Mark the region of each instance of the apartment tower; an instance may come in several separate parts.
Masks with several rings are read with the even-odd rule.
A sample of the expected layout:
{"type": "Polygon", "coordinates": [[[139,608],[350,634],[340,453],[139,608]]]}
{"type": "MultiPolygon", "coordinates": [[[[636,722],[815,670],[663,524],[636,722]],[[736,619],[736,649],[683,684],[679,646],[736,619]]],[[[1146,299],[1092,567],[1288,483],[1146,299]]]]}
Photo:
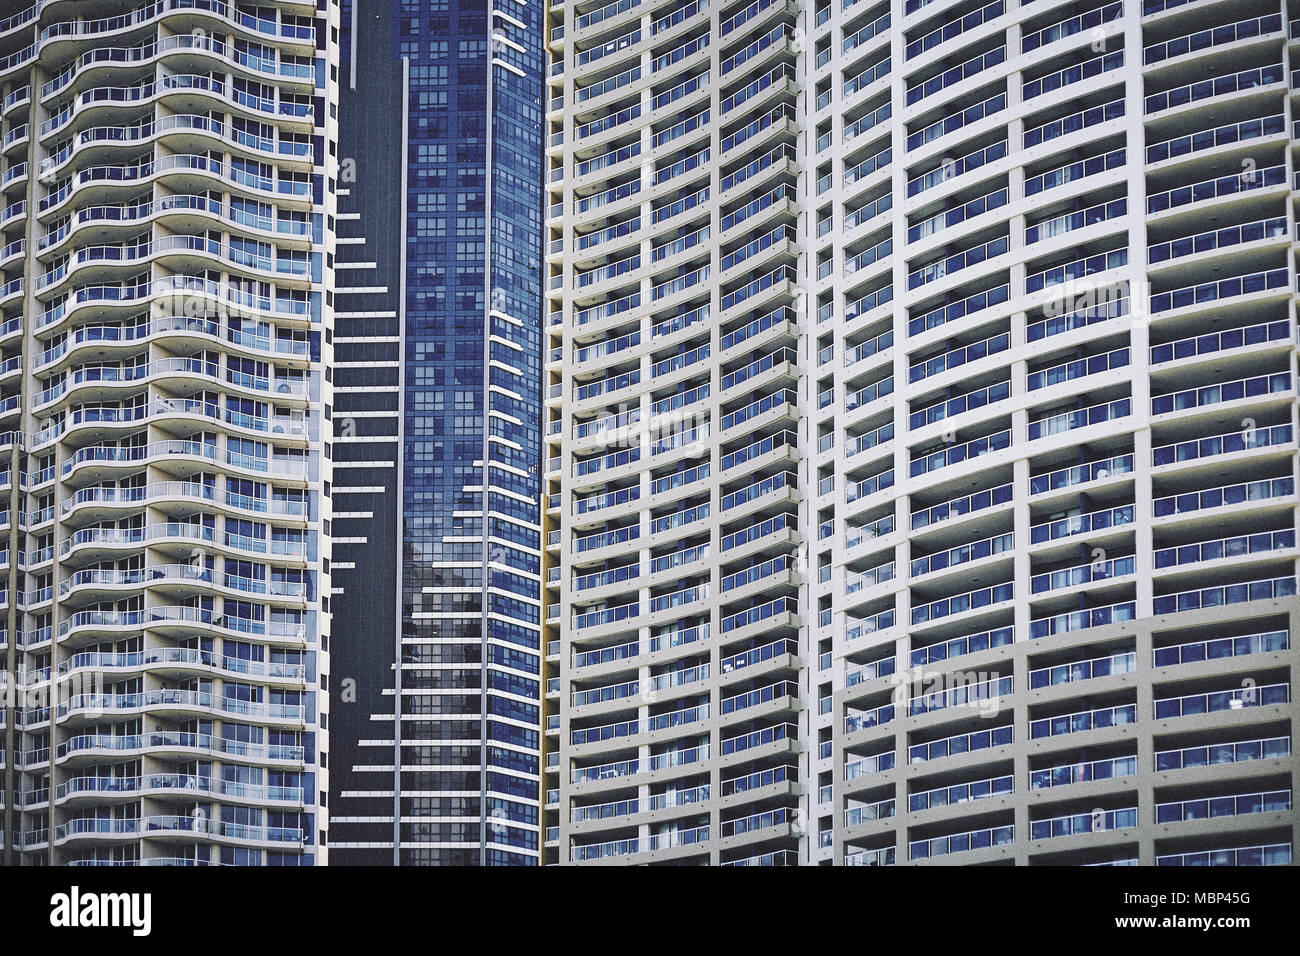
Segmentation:
{"type": "Polygon", "coordinates": [[[340,54],[340,161],[335,355],[333,576],[336,619],[334,863],[382,865],[536,865],[539,859],[541,654],[540,406],[542,179],[542,5],[518,0],[343,0],[340,54]]]}
{"type": "Polygon", "coordinates": [[[547,41],[545,386],[546,678],[544,861],[736,865],[1043,864],[1241,865],[1291,863],[1295,838],[1297,565],[1296,134],[1300,15],[1278,0],[730,0],[550,0],[547,41]]]}
{"type": "Polygon", "coordinates": [[[329,613],[328,526],[329,341],[335,123],[332,109],[338,8],[329,2],[44,0],[4,3],[0,25],[0,568],[3,574],[2,857],[5,865],[306,865],[327,863],[325,814],[329,613]]]}

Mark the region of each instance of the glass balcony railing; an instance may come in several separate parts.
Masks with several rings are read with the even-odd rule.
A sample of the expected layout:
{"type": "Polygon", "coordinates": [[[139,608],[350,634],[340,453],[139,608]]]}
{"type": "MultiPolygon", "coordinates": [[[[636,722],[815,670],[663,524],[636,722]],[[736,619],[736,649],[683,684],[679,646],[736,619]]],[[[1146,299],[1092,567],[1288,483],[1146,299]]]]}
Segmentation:
{"type": "Polygon", "coordinates": [[[1285,115],[1275,114],[1266,117],[1229,124],[1155,143],[1146,148],[1146,162],[1150,164],[1164,161],[1208,149],[1215,149],[1270,135],[1286,133],[1285,115]]]}
{"type": "Polygon", "coordinates": [[[1124,557],[1077,566],[1032,576],[1031,581],[1031,591],[1035,594],[1047,593],[1051,591],[1130,576],[1135,572],[1135,559],[1132,555],[1124,557]]]}
{"type": "MultiPolygon", "coordinates": [[[[1046,319],[1029,324],[1026,329],[1026,339],[1030,342],[1125,316],[1131,314],[1131,300],[1127,294],[1120,294],[1121,286],[1113,286],[1099,291],[1101,304],[1073,310],[1060,315],[1051,315],[1046,319]]],[[[1122,249],[1123,255],[1119,257],[1127,263],[1127,251],[1122,249]]]]}
{"type": "Polygon", "coordinates": [[[636,656],[639,652],[639,642],[634,641],[625,644],[588,651],[576,651],[573,655],[573,664],[575,668],[579,668],[603,664],[636,656]]]}
{"type": "Polygon", "coordinates": [[[785,23],[778,23],[776,26],[722,62],[721,72],[724,76],[732,70],[765,51],[776,44],[782,44],[788,40],[793,40],[795,36],[794,28],[785,23]]]}
{"type": "Polygon", "coordinates": [[[845,411],[852,411],[870,404],[883,397],[889,396],[894,393],[894,385],[893,378],[889,377],[873,383],[848,394],[845,398],[845,411]]]}
{"type": "Polygon", "coordinates": [[[1008,675],[967,684],[944,691],[935,691],[911,698],[908,702],[907,716],[916,716],[954,707],[977,707],[983,716],[996,713],[1001,699],[1011,696],[1014,690],[1013,676],[1008,675]]]}
{"type": "Polygon", "coordinates": [[[978,492],[913,512],[911,516],[911,530],[916,531],[953,518],[982,510],[1012,501],[1012,485],[1008,483],[992,489],[978,492]]]}
{"type": "Polygon", "coordinates": [[[906,194],[910,197],[949,180],[965,172],[977,169],[1007,155],[1007,141],[1002,141],[964,155],[949,162],[945,162],[935,169],[909,180],[906,194]]]}
{"type": "Polygon", "coordinates": [[[907,151],[911,151],[933,142],[945,135],[973,124],[1006,108],[1006,93],[1000,93],[962,111],[935,122],[908,134],[906,142],[907,151]]]}
{"type": "Polygon", "coordinates": [[[1202,51],[1221,45],[1281,32],[1283,28],[1281,13],[1276,13],[1243,20],[1171,39],[1166,41],[1145,46],[1143,50],[1143,65],[1151,65],[1169,59],[1202,51]]]}
{"type": "Polygon", "coordinates": [[[1032,128],[1026,129],[1023,135],[1023,148],[1030,148],[1071,133],[1092,127],[1115,119],[1122,118],[1125,114],[1125,103],[1122,98],[1108,103],[1089,108],[1032,128]]]}
{"type": "Polygon", "coordinates": [[[1124,475],[1133,472],[1133,455],[1124,455],[1101,461],[1065,468],[1030,477],[1030,494],[1034,495],[1053,490],[1059,490],[1092,481],[1124,475]]]}
{"type": "Polygon", "coordinates": [[[1201,181],[1147,196],[1147,212],[1151,215],[1183,206],[1253,191],[1285,185],[1287,181],[1285,166],[1279,165],[1252,169],[1238,174],[1201,181]]]}
{"type": "Polygon", "coordinates": [[[1035,720],[1030,722],[1030,739],[1038,739],[1135,724],[1137,720],[1137,704],[1126,704],[1119,706],[1089,710],[1035,720]]]}
{"type": "Polygon", "coordinates": [[[1098,355],[1088,357],[1028,374],[1027,389],[1031,391],[1094,374],[1128,366],[1130,361],[1128,348],[1122,348],[1098,355]]]}
{"type": "Polygon", "coordinates": [[[911,618],[913,625],[934,621],[950,616],[997,605],[1011,600],[1013,596],[1013,582],[1006,582],[996,585],[912,607],[911,618]]]}
{"type": "Polygon", "coordinates": [[[916,429],[960,415],[964,412],[993,405],[1011,397],[1011,381],[1002,381],[968,393],[920,409],[907,416],[907,428],[916,429]]]}
{"type": "Polygon", "coordinates": [[[734,737],[723,738],[721,745],[721,751],[724,756],[743,751],[786,740],[798,740],[798,727],[793,724],[780,724],[771,727],[734,737]]]}
{"type": "Polygon", "coordinates": [[[1009,775],[998,777],[957,785],[938,788],[909,795],[909,812],[917,812],[947,806],[953,806],[997,796],[1014,794],[1014,778],[1009,775]]]}
{"type": "Polygon", "coordinates": [[[845,780],[848,781],[894,769],[895,765],[895,756],[892,750],[880,754],[845,762],[845,780]]]}
{"type": "Polygon", "coordinates": [[[1035,689],[1132,672],[1136,667],[1136,656],[1134,651],[1125,653],[1036,669],[1030,672],[1030,688],[1035,689]]]}
{"type": "Polygon", "coordinates": [[[1069,411],[1030,421],[1028,425],[1028,437],[1030,441],[1067,431],[1126,417],[1131,414],[1131,401],[1128,397],[1118,400],[1069,411]]]}
{"type": "MultiPolygon", "coordinates": [[[[994,0],[969,13],[955,17],[940,27],[908,43],[905,49],[905,58],[910,59],[932,49],[945,42],[995,19],[1004,14],[1006,7],[1005,0],[994,0]]],[[[847,39],[844,44],[846,53],[850,48],[847,39]]],[[[888,27],[887,18],[880,18],[886,20],[884,27],[888,27]]]]}
{"type": "Polygon", "coordinates": [[[961,637],[915,649],[910,652],[909,664],[914,667],[951,659],[968,654],[1009,645],[1014,642],[1014,628],[1007,627],[961,637]]]}
{"type": "Polygon", "coordinates": [[[575,30],[580,31],[622,14],[638,6],[642,0],[615,0],[586,14],[578,16],[575,25],[575,30]]]}
{"type": "Polygon", "coordinates": [[[1127,198],[1121,198],[1055,217],[1046,221],[1027,226],[1025,230],[1025,243],[1029,245],[1114,219],[1123,217],[1127,212],[1127,198]]]}
{"type": "Polygon", "coordinates": [[[1265,323],[1187,338],[1150,347],[1150,359],[1153,366],[1178,359],[1182,359],[1290,339],[1292,334],[1291,323],[1284,320],[1265,323]]]}
{"type": "Polygon", "coordinates": [[[1177,854],[1159,855],[1156,859],[1156,866],[1249,866],[1290,865],[1292,861],[1292,848],[1290,843],[1280,843],[1177,854]]]}
{"type": "Polygon", "coordinates": [[[1154,649],[1153,662],[1156,667],[1173,666],[1210,660],[1219,660],[1258,653],[1283,651],[1289,649],[1289,631],[1277,631],[1183,643],[1154,649]]]}
{"type": "Polygon", "coordinates": [[[887,657],[867,664],[855,665],[847,665],[845,673],[845,687],[852,687],[896,672],[896,661],[894,657],[887,657]]]}
{"type": "Polygon", "coordinates": [[[795,818],[795,811],[782,807],[773,810],[747,816],[732,820],[722,822],[720,826],[720,835],[724,838],[732,837],[778,827],[792,822],[795,818]]]}
{"type": "Polygon", "coordinates": [[[751,625],[756,624],[787,613],[797,616],[798,611],[796,599],[789,597],[782,597],[777,599],[732,615],[723,618],[721,629],[724,633],[751,625]]]}
{"type": "Polygon", "coordinates": [[[1031,840],[1042,840],[1098,832],[1105,832],[1136,827],[1138,823],[1138,808],[1133,807],[1124,809],[1104,811],[1100,810],[1087,813],[1030,821],[1031,840]]]}
{"type": "Polygon", "coordinates": [[[910,573],[913,578],[973,561],[994,556],[1012,550],[1014,543],[1014,533],[1009,532],[978,541],[961,545],[946,551],[911,560],[910,573]]]}
{"type": "Polygon", "coordinates": [[[896,802],[892,797],[875,803],[847,808],[844,813],[844,826],[853,826],[893,818],[896,810],[896,802]]]}
{"type": "Polygon", "coordinates": [[[793,148],[787,143],[781,143],[740,169],[723,177],[721,183],[721,191],[725,193],[740,184],[775,164],[787,160],[794,160],[793,148]]]}
{"type": "Polygon", "coordinates": [[[1145,97],[1145,113],[1150,114],[1208,99],[1285,82],[1285,76],[1282,64],[1272,64],[1267,66],[1216,77],[1145,97]]]}
{"type": "Polygon", "coordinates": [[[995,288],[969,296],[910,319],[908,326],[909,336],[918,334],[1006,302],[1009,298],[1009,285],[1004,284],[995,288]]]}
{"type": "Polygon", "coordinates": [[[887,704],[867,711],[853,711],[846,714],[844,720],[844,733],[850,733],[882,726],[896,718],[896,707],[892,704],[887,704]]]}
{"type": "Polygon", "coordinates": [[[793,780],[796,776],[794,769],[784,766],[778,766],[767,770],[758,771],[741,776],[723,780],[720,789],[722,797],[727,797],[773,786],[777,784],[793,780]]]}
{"type": "Polygon", "coordinates": [[[1264,532],[1184,545],[1176,547],[1157,549],[1155,553],[1155,567],[1159,569],[1173,567],[1185,564],[1265,553],[1294,548],[1296,543],[1296,534],[1294,528],[1270,532],[1264,532]]]}
{"type": "Polygon", "coordinates": [[[1133,620],[1136,616],[1136,604],[1130,601],[1106,606],[1059,614],[1033,619],[1030,623],[1030,637],[1034,639],[1072,631],[1104,626],[1125,621],[1133,620]]]}
{"type": "Polygon", "coordinates": [[[843,176],[843,184],[846,188],[879,170],[887,168],[892,163],[892,148],[886,148],[864,160],[858,162],[854,165],[845,169],[843,176]]]}
{"type": "Polygon", "coordinates": [[[910,106],[949,87],[962,83],[1006,61],[1006,46],[999,46],[967,60],[940,73],[924,81],[909,86],[906,92],[906,103],[910,106]]]}
{"type": "Polygon", "coordinates": [[[1123,8],[1122,2],[1115,2],[1052,24],[1023,36],[1021,45],[1022,53],[1027,53],[1049,43],[1086,31],[1090,32],[1099,28],[1104,24],[1118,19],[1122,16],[1123,8]]]}
{"type": "Polygon", "coordinates": [[[981,830],[972,831],[924,840],[909,842],[909,860],[932,858],[997,846],[1008,846],[1014,844],[1014,826],[1007,825],[981,830]]]}
{"type": "Polygon", "coordinates": [[[1133,522],[1135,515],[1133,505],[1129,504],[1092,512],[1087,512],[1055,519],[1031,526],[1031,543],[1038,543],[1122,526],[1133,522]]]}
{"type": "MultiPolygon", "coordinates": [[[[1054,286],[1086,278],[1096,273],[1121,268],[1128,264],[1127,248],[1120,248],[1109,252],[1080,258],[1026,276],[1026,292],[1030,293],[1054,286]]],[[[1105,318],[1111,317],[1108,313],[1105,318]]]]}
{"type": "Polygon", "coordinates": [[[1133,755],[1089,762],[1084,762],[1030,771],[1030,790],[1047,789],[1079,783],[1128,777],[1137,774],[1137,757],[1133,755]]]}
{"type": "Polygon", "coordinates": [[[1289,789],[1164,803],[1157,803],[1155,811],[1156,822],[1162,824],[1274,812],[1286,812],[1292,809],[1292,793],[1289,789]]]}
{"type": "Polygon", "coordinates": [[[1155,752],[1154,764],[1156,771],[1166,771],[1199,768],[1268,759],[1289,759],[1292,753],[1290,736],[1277,737],[1190,747],[1155,752]]]}
{"type": "Polygon", "coordinates": [[[871,616],[858,620],[846,629],[846,637],[850,642],[866,635],[876,633],[893,627],[896,622],[894,609],[890,609],[871,616]]]}
{"type": "Polygon", "coordinates": [[[1216,692],[1160,699],[1153,701],[1153,712],[1156,719],[1166,719],[1220,712],[1241,710],[1249,707],[1285,704],[1290,702],[1289,683],[1276,683],[1267,685],[1254,685],[1216,692]]]}
{"type": "Polygon", "coordinates": [[[1245,243],[1258,242],[1271,238],[1287,236],[1287,223],[1285,217],[1275,217],[1241,225],[1206,232],[1148,247],[1148,262],[1152,264],[1232,247],[1245,243]]]}
{"type": "Polygon", "coordinates": [[[1164,395],[1155,396],[1151,399],[1152,415],[1163,414],[1175,411],[1208,406],[1250,398],[1282,393],[1292,388],[1290,372],[1284,372],[1195,388],[1164,395]]]}
{"type": "Polygon", "coordinates": [[[909,746],[909,764],[918,763],[939,758],[974,752],[995,747],[1012,744],[1015,730],[1011,724],[995,728],[958,735],[929,742],[909,746]]]}
{"type": "Polygon", "coordinates": [[[798,483],[796,478],[791,472],[782,472],[768,478],[763,479],[737,491],[724,496],[722,500],[722,511],[726,512],[772,492],[788,487],[793,487],[798,483]]]}
{"type": "Polygon", "coordinates": [[[1159,498],[1153,500],[1153,516],[1161,517],[1290,496],[1295,493],[1295,478],[1289,477],[1270,479],[1219,487],[1159,498]]]}
{"type": "Polygon", "coordinates": [[[1097,57],[1072,65],[1066,68],[1031,81],[1025,82],[1022,89],[1022,99],[1026,100],[1043,95],[1123,67],[1124,63],[1124,50],[1115,50],[1097,57]]]}
{"type": "Polygon", "coordinates": [[[1026,180],[1024,190],[1027,197],[1085,178],[1103,173],[1112,169],[1122,168],[1126,161],[1126,150],[1121,148],[1107,153],[1070,163],[1047,171],[1026,180]]]}
{"type": "Polygon", "coordinates": [[[891,846],[872,850],[865,850],[849,852],[844,855],[843,866],[884,866],[895,865],[896,859],[896,847],[891,846]]]}
{"type": "Polygon", "coordinates": [[[1007,449],[1011,446],[1011,433],[1008,429],[997,433],[961,444],[952,445],[939,451],[921,455],[911,462],[909,471],[911,476],[916,477],[955,464],[976,458],[994,452],[1007,449]]]}
{"type": "Polygon", "coordinates": [[[1007,253],[1009,240],[1005,235],[980,245],[945,257],[908,274],[908,288],[913,289],[982,263],[1007,253]]]}
{"type": "MultiPolygon", "coordinates": [[[[755,0],[737,13],[722,22],[720,30],[721,36],[725,37],[745,23],[753,19],[778,0],[755,0]]],[[[707,5],[691,4],[701,9],[707,5]]]]}

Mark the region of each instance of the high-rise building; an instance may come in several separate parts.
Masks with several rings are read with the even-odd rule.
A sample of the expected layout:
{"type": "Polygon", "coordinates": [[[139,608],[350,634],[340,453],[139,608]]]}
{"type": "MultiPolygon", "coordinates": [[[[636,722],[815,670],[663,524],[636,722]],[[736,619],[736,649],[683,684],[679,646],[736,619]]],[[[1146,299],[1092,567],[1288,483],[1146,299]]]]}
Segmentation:
{"type": "Polygon", "coordinates": [[[234,3],[220,0],[5,2],[0,24],[0,503],[3,685],[3,860],[7,865],[301,865],[326,862],[326,739],[330,581],[323,538],[328,526],[329,342],[335,122],[331,108],[337,7],[327,2],[234,3]]]}
{"type": "Polygon", "coordinates": [[[1250,864],[1291,862],[1295,838],[1297,601],[1296,197],[1293,59],[1300,31],[1279,0],[690,0],[550,0],[547,42],[545,461],[547,589],[544,861],[742,864],[1250,864]]]}
{"type": "Polygon", "coordinates": [[[539,855],[541,655],[540,400],[542,153],[542,5],[521,0],[346,0],[342,3],[339,207],[335,355],[333,572],[335,624],[333,862],[408,865],[537,865],[539,855]]]}

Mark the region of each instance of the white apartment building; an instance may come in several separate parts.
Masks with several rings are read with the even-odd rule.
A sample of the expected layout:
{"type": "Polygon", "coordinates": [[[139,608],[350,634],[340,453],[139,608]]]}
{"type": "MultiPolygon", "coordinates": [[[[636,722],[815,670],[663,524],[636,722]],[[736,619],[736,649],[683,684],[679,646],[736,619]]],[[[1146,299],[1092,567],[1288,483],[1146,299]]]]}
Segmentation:
{"type": "Polygon", "coordinates": [[[330,344],[335,121],[328,107],[336,80],[337,5],[289,0],[248,4],[214,0],[38,0],[4,5],[0,25],[0,571],[3,577],[1,842],[5,865],[300,865],[326,862],[325,774],[329,615],[328,528],[330,344]]]}
{"type": "Polygon", "coordinates": [[[737,0],[550,2],[545,478],[549,527],[546,862],[757,865],[1291,863],[1294,841],[1297,506],[1295,90],[1300,19],[1283,0],[992,0],[737,0]]]}

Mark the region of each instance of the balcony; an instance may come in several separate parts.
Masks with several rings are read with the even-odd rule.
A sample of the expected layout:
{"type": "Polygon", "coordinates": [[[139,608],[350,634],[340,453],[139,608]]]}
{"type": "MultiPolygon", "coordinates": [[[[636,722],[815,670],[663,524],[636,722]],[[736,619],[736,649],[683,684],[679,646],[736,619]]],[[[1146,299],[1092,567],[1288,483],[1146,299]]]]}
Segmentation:
{"type": "Polygon", "coordinates": [[[1205,150],[1216,150],[1263,137],[1286,133],[1285,116],[1281,114],[1274,114],[1267,117],[1229,124],[1151,144],[1146,149],[1146,163],[1151,164],[1162,162],[1205,150]]]}
{"type": "Polygon", "coordinates": [[[1109,780],[1132,776],[1137,773],[1137,756],[1124,756],[1115,758],[1087,762],[1083,762],[1031,771],[1030,776],[1030,790],[1048,789],[1081,783],[1109,780]]]}
{"type": "Polygon", "coordinates": [[[1285,760],[1291,757],[1291,737],[1276,737],[1189,747],[1155,752],[1154,765],[1157,771],[1174,771],[1274,759],[1285,760]]]}
{"type": "Polygon", "coordinates": [[[1027,53],[1058,40],[1084,32],[1091,32],[1122,17],[1123,4],[1117,1],[1079,15],[1062,20],[1023,36],[1021,48],[1022,53],[1027,53]]]}
{"type": "Polygon", "coordinates": [[[1293,389],[1289,371],[1184,390],[1164,395],[1153,396],[1151,400],[1152,415],[1157,415],[1237,401],[1282,393],[1293,389]]]}
{"type": "Polygon", "coordinates": [[[1105,606],[1032,619],[1030,623],[1030,638],[1035,639],[1132,620],[1136,617],[1136,606],[1134,602],[1128,601],[1105,606]]]}
{"type": "MultiPolygon", "coordinates": [[[[936,47],[942,43],[961,35],[995,19],[1005,12],[1005,0],[995,0],[977,9],[948,21],[942,26],[908,43],[905,49],[905,59],[911,59],[936,47]]],[[[843,44],[846,52],[850,49],[847,37],[843,44]]],[[[887,18],[880,18],[886,20],[884,28],[888,27],[887,18]]]]}
{"type": "Polygon", "coordinates": [[[1034,80],[1025,82],[1022,89],[1022,100],[1028,100],[1124,67],[1124,50],[1117,50],[1070,66],[1034,80]]]}
{"type": "Polygon", "coordinates": [[[1037,689],[1133,672],[1136,668],[1136,654],[1131,652],[1031,670],[1029,676],[1029,685],[1031,689],[1037,689]]]}
{"type": "Polygon", "coordinates": [[[960,112],[944,118],[914,131],[909,131],[906,142],[906,148],[909,152],[936,141],[949,133],[974,124],[1005,109],[1006,105],[1006,93],[999,93],[960,112]]]}
{"type": "Polygon", "coordinates": [[[1188,716],[1240,710],[1251,707],[1290,703],[1289,684],[1285,683],[1267,684],[1209,693],[1156,699],[1153,704],[1153,716],[1157,719],[1170,719],[1188,716]]]}
{"type": "Polygon", "coordinates": [[[928,859],[998,846],[1011,846],[1014,842],[1014,826],[1009,825],[909,842],[909,860],[928,859]]]}
{"type": "Polygon", "coordinates": [[[1136,703],[1076,712],[1053,717],[1034,720],[1030,722],[1030,739],[1035,740],[1123,726],[1135,725],[1137,721],[1137,712],[1136,703]]]}
{"type": "Polygon", "coordinates": [[[1158,667],[1175,666],[1212,660],[1222,660],[1259,653],[1278,652],[1289,649],[1289,631],[1283,630],[1255,634],[1191,642],[1155,648],[1153,652],[1153,666],[1158,667]]]}
{"type": "Polygon", "coordinates": [[[1177,854],[1157,855],[1156,866],[1266,866],[1270,865],[1289,866],[1292,862],[1292,848],[1290,843],[1261,845],[1177,854]]]}
{"type": "Polygon", "coordinates": [[[1035,841],[1093,833],[1108,833],[1118,830],[1135,828],[1138,824],[1138,807],[1131,807],[1118,810],[1100,810],[1089,813],[1064,816],[1030,821],[1030,838],[1035,841]]]}
{"type": "Polygon", "coordinates": [[[1197,102],[1286,82],[1282,63],[1267,66],[1216,77],[1171,90],[1146,96],[1144,103],[1145,111],[1148,115],[1197,102]]]}
{"type": "Polygon", "coordinates": [[[1006,627],[952,639],[910,650],[909,665],[915,667],[943,661],[970,654],[1011,645],[1014,640],[1014,628],[1006,627]]]}
{"type": "Polygon", "coordinates": [[[1028,149],[1072,133],[1087,129],[1125,116],[1125,103],[1122,98],[1086,109],[1025,130],[1023,136],[1023,148],[1028,149]]]}
{"type": "Polygon", "coordinates": [[[1153,516],[1160,517],[1187,514],[1199,511],[1288,497],[1295,494],[1294,478],[1286,477],[1231,485],[1157,498],[1153,502],[1153,516]]]}
{"type": "Polygon", "coordinates": [[[1175,547],[1157,549],[1155,553],[1155,566],[1157,570],[1202,562],[1270,553],[1275,551],[1294,549],[1296,542],[1296,534],[1294,528],[1267,532],[1188,544],[1175,547]]]}
{"type": "Polygon", "coordinates": [[[1292,809],[1292,792],[1288,789],[1230,796],[1162,803],[1156,804],[1155,815],[1156,822],[1162,824],[1214,819],[1252,814],[1286,812],[1292,809]]]}

